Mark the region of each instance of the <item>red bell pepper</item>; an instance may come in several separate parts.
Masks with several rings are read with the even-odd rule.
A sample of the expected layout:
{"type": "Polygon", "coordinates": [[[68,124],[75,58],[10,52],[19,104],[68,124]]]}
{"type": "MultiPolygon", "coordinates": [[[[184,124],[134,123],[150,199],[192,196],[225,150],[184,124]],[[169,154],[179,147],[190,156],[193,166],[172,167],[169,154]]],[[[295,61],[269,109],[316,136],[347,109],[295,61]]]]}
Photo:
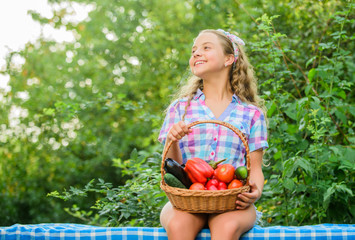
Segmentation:
{"type": "Polygon", "coordinates": [[[186,170],[188,176],[193,183],[199,182],[200,183],[205,184],[207,180],[207,178],[211,178],[214,173],[214,170],[208,163],[201,159],[196,157],[191,159],[190,159],[186,162],[185,167],[185,172],[186,170]]]}

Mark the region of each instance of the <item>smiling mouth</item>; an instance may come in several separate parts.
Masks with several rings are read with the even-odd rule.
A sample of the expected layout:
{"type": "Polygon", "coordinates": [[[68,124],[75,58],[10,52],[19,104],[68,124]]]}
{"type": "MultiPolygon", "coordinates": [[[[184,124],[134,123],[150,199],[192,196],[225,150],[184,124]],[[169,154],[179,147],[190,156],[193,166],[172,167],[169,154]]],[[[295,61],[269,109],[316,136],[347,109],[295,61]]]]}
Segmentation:
{"type": "Polygon", "coordinates": [[[194,66],[201,65],[207,63],[204,61],[199,61],[195,62],[194,66]]]}

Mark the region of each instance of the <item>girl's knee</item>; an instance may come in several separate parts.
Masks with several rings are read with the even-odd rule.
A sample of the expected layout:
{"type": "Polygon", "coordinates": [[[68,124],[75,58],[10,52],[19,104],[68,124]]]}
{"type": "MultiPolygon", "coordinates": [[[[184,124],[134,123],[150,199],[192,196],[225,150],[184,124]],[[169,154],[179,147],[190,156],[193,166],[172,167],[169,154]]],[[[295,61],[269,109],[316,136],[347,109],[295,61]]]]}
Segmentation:
{"type": "Polygon", "coordinates": [[[167,203],[162,210],[160,217],[161,224],[165,228],[170,240],[170,238],[174,239],[177,237],[180,239],[184,239],[179,237],[185,237],[185,239],[194,239],[194,238],[203,227],[207,221],[206,216],[202,215],[196,215],[183,212],[174,209],[170,203],[167,203]]]}
{"type": "Polygon", "coordinates": [[[181,219],[180,220],[176,220],[170,221],[166,224],[166,230],[168,233],[175,234],[181,233],[181,231],[187,231],[190,226],[187,224],[185,223],[187,222],[181,219]]]}
{"type": "Polygon", "coordinates": [[[201,229],[203,228],[204,224],[202,221],[196,221],[196,219],[182,218],[178,218],[174,219],[170,219],[167,223],[165,229],[170,240],[171,239],[182,239],[186,240],[191,239],[195,239],[195,238],[201,229]]]}
{"type": "Polygon", "coordinates": [[[212,239],[238,239],[242,234],[250,229],[254,225],[255,219],[253,215],[252,211],[239,211],[237,212],[231,212],[213,216],[209,220],[209,225],[211,232],[212,239]]]}
{"type": "Polygon", "coordinates": [[[209,226],[211,231],[211,235],[214,236],[218,236],[218,238],[213,237],[212,239],[217,239],[221,237],[222,236],[226,239],[233,239],[233,236],[235,236],[235,234],[241,231],[241,227],[240,226],[237,222],[233,221],[225,221],[225,222],[217,224],[212,224],[209,226]]]}
{"type": "Polygon", "coordinates": [[[199,231],[204,225],[204,223],[202,219],[198,219],[193,217],[176,217],[176,218],[169,219],[171,220],[167,223],[167,228],[173,231],[175,231],[180,232],[185,230],[186,229],[199,231]]]}

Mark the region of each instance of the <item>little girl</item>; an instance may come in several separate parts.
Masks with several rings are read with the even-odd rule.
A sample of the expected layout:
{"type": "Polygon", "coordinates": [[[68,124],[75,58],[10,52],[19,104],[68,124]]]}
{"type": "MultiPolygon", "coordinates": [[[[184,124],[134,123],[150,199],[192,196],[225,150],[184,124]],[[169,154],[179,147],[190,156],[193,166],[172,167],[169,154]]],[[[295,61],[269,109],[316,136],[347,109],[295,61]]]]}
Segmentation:
{"type": "Polygon", "coordinates": [[[188,84],[181,89],[177,99],[168,108],[166,117],[159,136],[159,141],[166,144],[173,140],[172,145],[167,156],[182,164],[192,157],[197,157],[207,160],[218,160],[226,158],[235,167],[245,164],[244,156],[245,148],[238,136],[232,131],[220,125],[210,124],[201,124],[196,127],[188,129],[186,124],[199,120],[215,119],[230,123],[239,129],[247,136],[250,150],[251,169],[250,174],[250,193],[240,193],[236,202],[236,210],[218,214],[193,214],[175,209],[169,201],[163,208],[160,217],[162,226],[166,229],[169,240],[178,239],[193,240],[204,226],[208,224],[211,234],[211,239],[238,239],[245,232],[253,227],[257,218],[257,213],[254,203],[261,197],[264,181],[262,166],[263,149],[268,148],[266,125],[263,111],[264,107],[262,100],[258,97],[256,83],[251,65],[241,47],[244,43],[239,37],[219,29],[217,30],[202,30],[195,40],[192,49],[189,65],[194,76],[189,80],[188,84]]]}

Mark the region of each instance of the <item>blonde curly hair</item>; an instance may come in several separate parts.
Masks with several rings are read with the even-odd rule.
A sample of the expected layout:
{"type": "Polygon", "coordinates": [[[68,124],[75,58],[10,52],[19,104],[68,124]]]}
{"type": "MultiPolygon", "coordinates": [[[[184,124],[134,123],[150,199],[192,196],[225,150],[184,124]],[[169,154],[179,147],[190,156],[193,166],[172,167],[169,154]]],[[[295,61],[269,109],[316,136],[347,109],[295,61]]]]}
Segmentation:
{"type": "MultiPolygon", "coordinates": [[[[248,58],[243,49],[242,45],[236,43],[239,49],[239,55],[234,67],[231,68],[230,77],[230,83],[231,91],[235,94],[244,102],[255,106],[262,110],[266,120],[266,108],[263,100],[258,95],[257,85],[257,81],[254,75],[254,71],[252,66],[249,62],[248,58]]],[[[187,84],[181,87],[174,97],[174,101],[184,98],[188,98],[188,103],[185,108],[185,112],[182,118],[183,121],[186,114],[186,111],[190,103],[197,91],[199,89],[203,90],[203,80],[199,77],[192,75],[188,80],[187,84]]],[[[234,54],[233,44],[229,38],[222,32],[215,30],[209,29],[200,31],[199,35],[205,33],[212,33],[216,35],[219,39],[221,43],[224,50],[224,54],[227,55],[234,54]]]]}

